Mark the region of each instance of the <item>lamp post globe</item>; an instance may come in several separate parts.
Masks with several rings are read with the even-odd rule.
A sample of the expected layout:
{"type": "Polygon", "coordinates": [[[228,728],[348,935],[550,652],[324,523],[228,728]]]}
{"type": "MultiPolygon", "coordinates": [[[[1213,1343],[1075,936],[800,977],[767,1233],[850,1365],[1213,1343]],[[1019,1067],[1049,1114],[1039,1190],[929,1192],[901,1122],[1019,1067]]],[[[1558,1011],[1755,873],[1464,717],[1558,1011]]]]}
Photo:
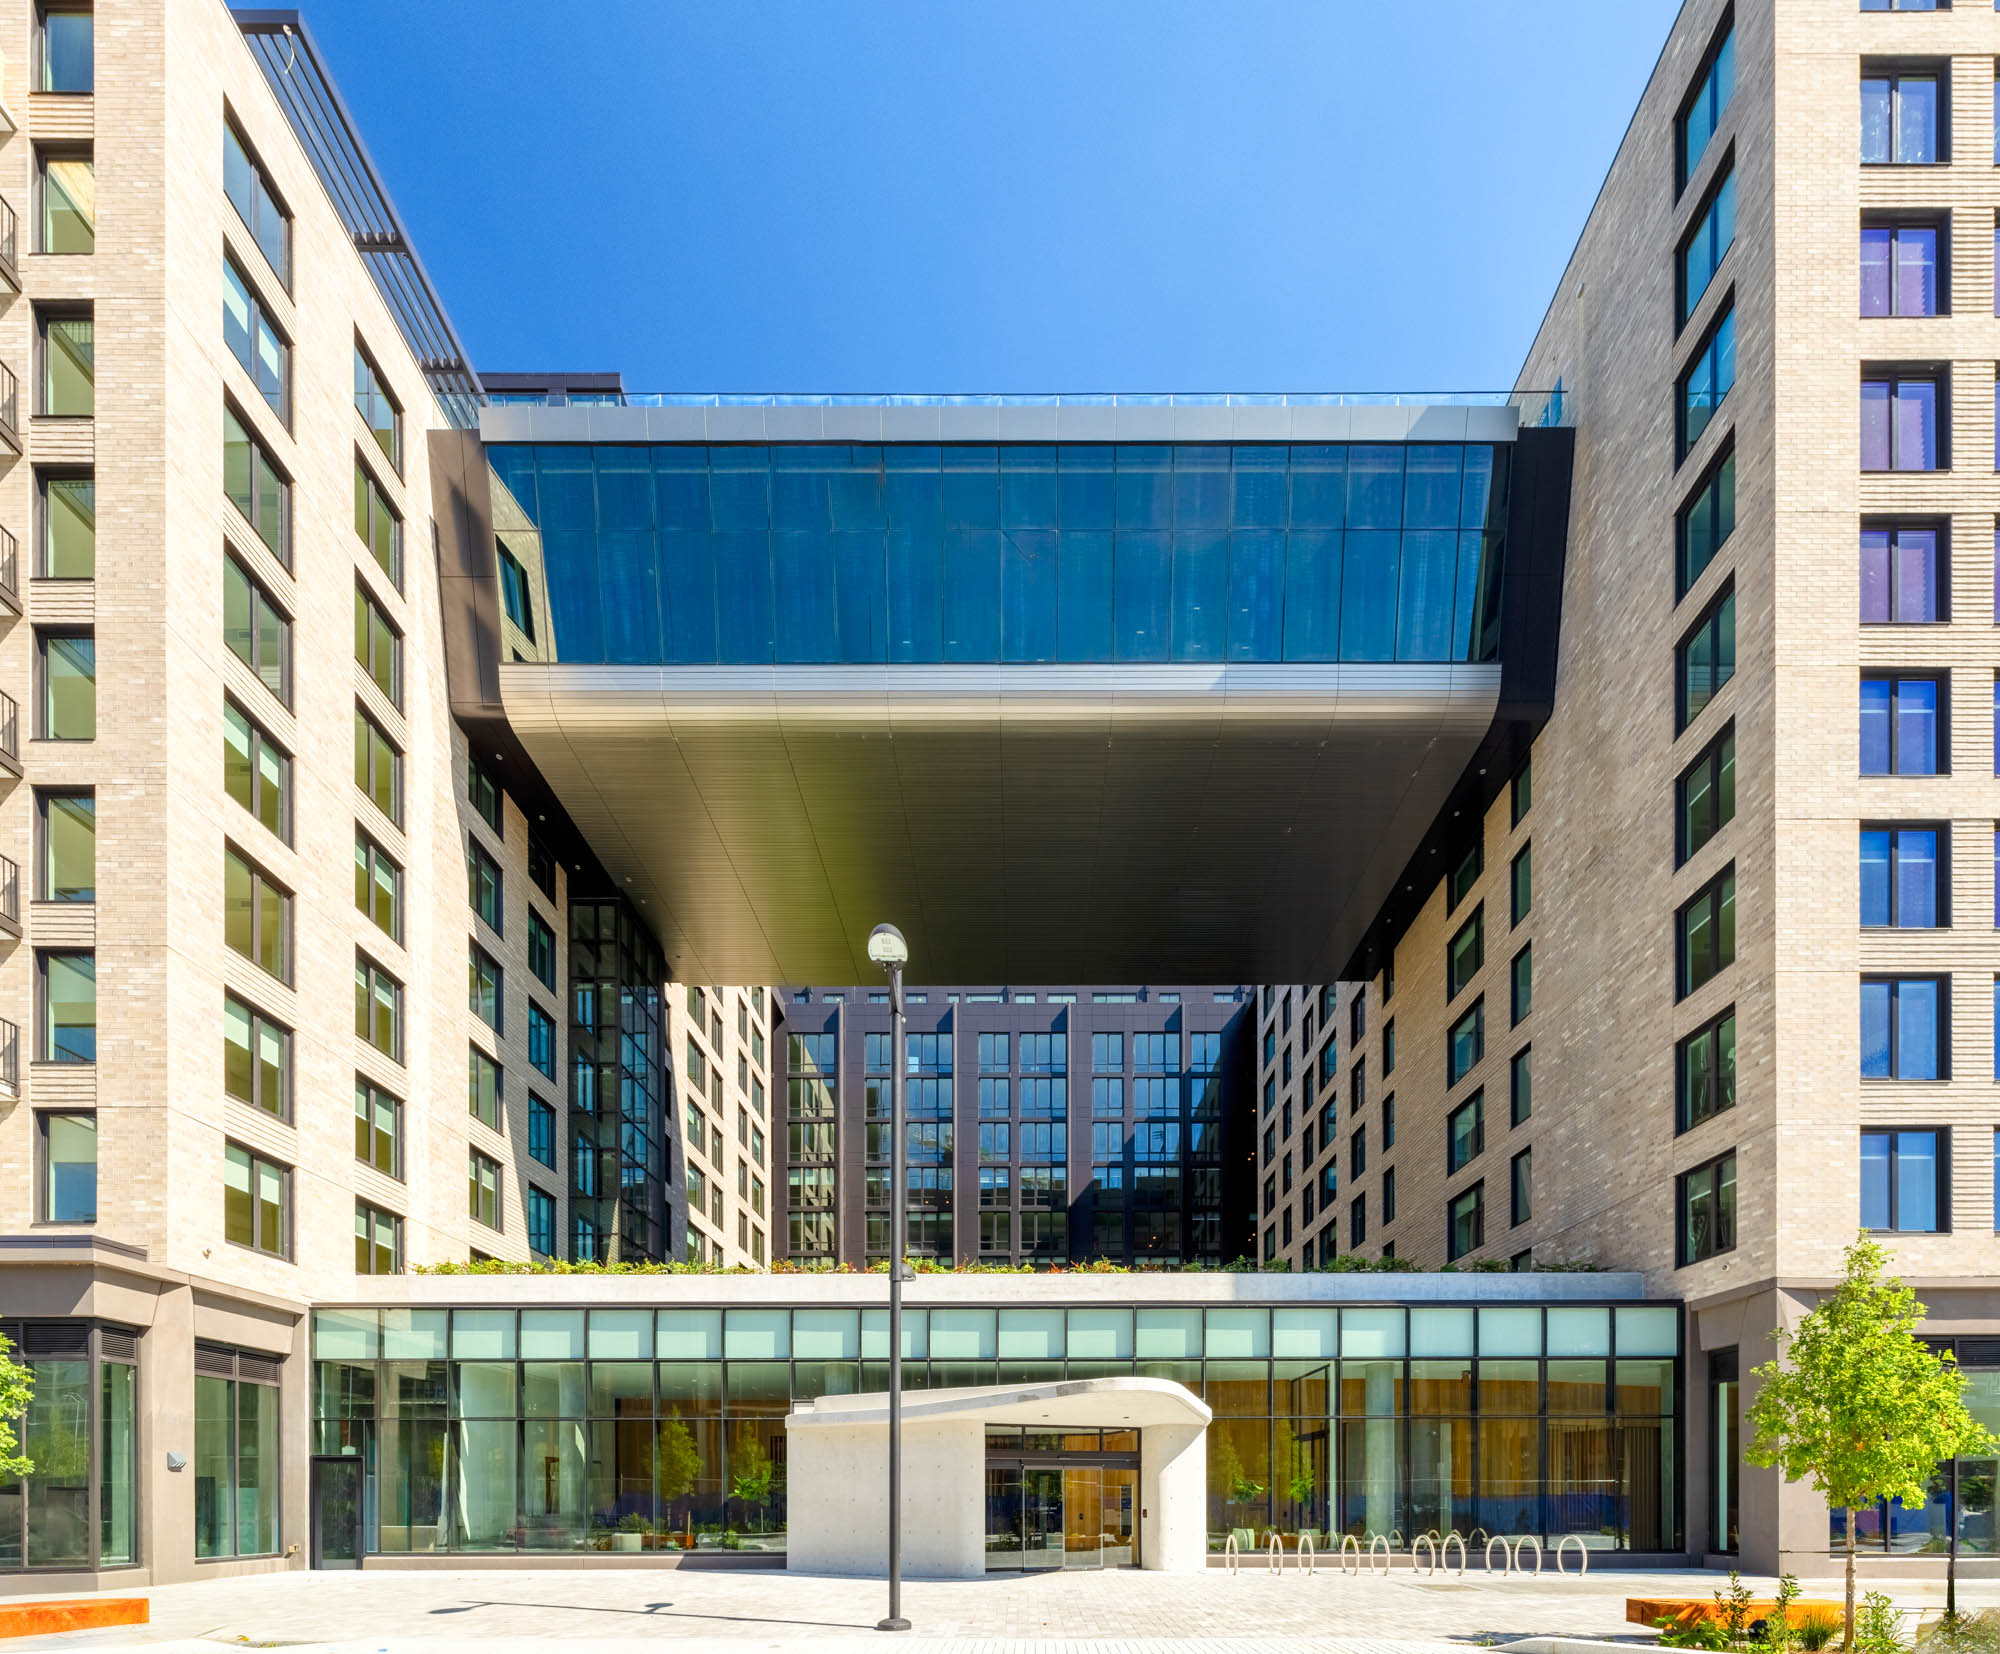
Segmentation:
{"type": "Polygon", "coordinates": [[[867,953],[870,960],[879,967],[889,970],[903,966],[909,959],[908,945],[902,934],[894,925],[884,923],[876,926],[870,934],[867,945],[867,953]]]}

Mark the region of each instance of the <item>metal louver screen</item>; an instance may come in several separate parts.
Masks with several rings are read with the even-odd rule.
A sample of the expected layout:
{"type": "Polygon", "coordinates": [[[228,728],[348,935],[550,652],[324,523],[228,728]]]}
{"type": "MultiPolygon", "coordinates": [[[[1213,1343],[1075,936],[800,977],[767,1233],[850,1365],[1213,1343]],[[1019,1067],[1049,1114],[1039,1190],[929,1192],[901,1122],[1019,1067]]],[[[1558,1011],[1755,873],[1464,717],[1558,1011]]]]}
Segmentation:
{"type": "Polygon", "coordinates": [[[29,1323],[23,1328],[22,1353],[30,1359],[84,1358],[88,1355],[90,1323],[86,1321],[61,1321],[42,1323],[29,1323]]]}
{"type": "Polygon", "coordinates": [[[100,1333],[100,1354],[105,1359],[136,1363],[138,1338],[134,1332],[121,1328],[104,1327],[100,1333]]]}
{"type": "Polygon", "coordinates": [[[277,1359],[245,1352],[238,1352],[238,1375],[244,1381],[277,1386],[280,1380],[282,1362],[277,1359]]]}
{"type": "Polygon", "coordinates": [[[236,1368],[235,1352],[228,1347],[198,1342],[195,1347],[194,1365],[196,1374],[229,1378],[235,1376],[236,1368]]]}

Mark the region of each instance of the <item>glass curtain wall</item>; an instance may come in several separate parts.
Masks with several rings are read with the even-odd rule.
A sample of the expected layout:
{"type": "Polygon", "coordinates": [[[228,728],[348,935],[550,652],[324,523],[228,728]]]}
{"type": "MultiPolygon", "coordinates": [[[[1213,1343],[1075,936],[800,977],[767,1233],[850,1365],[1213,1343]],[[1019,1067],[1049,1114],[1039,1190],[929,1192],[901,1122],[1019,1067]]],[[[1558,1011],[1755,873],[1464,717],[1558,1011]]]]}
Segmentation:
{"type": "MultiPolygon", "coordinates": [[[[1989,1557],[1996,1555],[1995,1490],[2000,1481],[2000,1458],[1988,1457],[1942,1462],[1927,1480],[1925,1499],[1909,1506],[1896,1499],[1855,1512],[1856,1546],[1863,1551],[1944,1556],[1955,1547],[1960,1556],[1989,1557]]],[[[1937,1348],[1954,1352],[1964,1377],[1964,1401],[1974,1417],[1990,1431],[2000,1434],[2000,1339],[1934,1339],[1937,1348]]],[[[1830,1511],[1830,1550],[1844,1551],[1846,1513],[1830,1511]]]]}
{"type": "Polygon", "coordinates": [[[667,972],[657,943],[632,906],[622,899],[572,901],[570,909],[570,1120],[573,1163],[569,1257],[583,1261],[664,1261],[670,1247],[665,1189],[671,1173],[662,1125],[670,1102],[664,1060],[663,1009],[659,987],[667,972]]]}
{"type": "MultiPolygon", "coordinates": [[[[905,1386],[914,1390],[1139,1373],[1181,1381],[1209,1403],[1207,1521],[1212,1548],[1245,1531],[1409,1544],[1417,1534],[1557,1538],[1573,1534],[1591,1549],[1665,1553],[1680,1550],[1679,1309],[1671,1305],[943,1308],[905,1310],[905,1386]]],[[[786,1525],[786,1414],[792,1401],[887,1387],[886,1310],[884,1309],[321,1311],[314,1317],[316,1450],[361,1455],[368,1478],[366,1531],[373,1549],[467,1551],[699,1548],[782,1551],[786,1525]]]]}
{"type": "Polygon", "coordinates": [[[0,1323],[0,1329],[34,1378],[34,1396],[24,1417],[15,1421],[18,1437],[36,1469],[28,1478],[0,1480],[0,1571],[114,1568],[137,1564],[136,1474],[137,1339],[129,1330],[73,1322],[0,1323]]]}
{"type": "Polygon", "coordinates": [[[278,1360],[205,1343],[195,1345],[195,1428],[193,1466],[195,1549],[198,1558],[272,1555],[279,1549],[280,1478],[278,1360]]]}

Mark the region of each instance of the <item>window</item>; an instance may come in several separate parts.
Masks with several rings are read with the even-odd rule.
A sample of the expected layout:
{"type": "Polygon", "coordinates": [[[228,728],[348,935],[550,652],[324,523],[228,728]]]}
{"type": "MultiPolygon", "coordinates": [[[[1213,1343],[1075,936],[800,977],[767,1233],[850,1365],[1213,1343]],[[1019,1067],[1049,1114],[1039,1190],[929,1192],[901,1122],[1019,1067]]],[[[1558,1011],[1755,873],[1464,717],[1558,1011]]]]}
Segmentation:
{"type": "Polygon", "coordinates": [[[1861,1068],[1862,1078],[1933,1082],[1944,1077],[1945,1029],[1948,1004],[1948,978],[1936,976],[1864,977],[1861,982],[1861,1068]]]}
{"type": "MultiPolygon", "coordinates": [[[[1483,846],[1475,840],[1453,869],[1449,883],[1447,908],[1448,912],[1471,893],[1483,871],[1483,846]]],[[[1353,1031],[1353,1040],[1358,1041],[1361,1033],[1358,1028],[1353,1031]]],[[[1357,996],[1356,1004],[1361,1003],[1361,997],[1357,996]]]]}
{"type": "Polygon", "coordinates": [[[1448,1035],[1448,1086],[1457,1084],[1483,1058],[1483,998],[1473,1005],[1451,1028],[1448,1035]]]}
{"type": "MultiPolygon", "coordinates": [[[[531,882],[553,902],[557,899],[556,861],[553,853],[539,837],[531,833],[529,837],[527,868],[531,882]]],[[[757,991],[760,1002],[762,991],[760,987],[757,991]]]]}
{"type": "Polygon", "coordinates": [[[355,530],[390,581],[401,588],[401,520],[390,505],[380,486],[357,457],[354,468],[355,530]]]}
{"type": "MultiPolygon", "coordinates": [[[[1532,806],[1532,756],[1524,759],[1511,780],[1511,826],[1518,826],[1532,806]]],[[[1393,965],[1385,968],[1392,973],[1393,965]]]]}
{"type": "MultiPolygon", "coordinates": [[[[1396,1145],[1396,1098],[1391,1094],[1384,1097],[1382,1104],[1382,1127],[1383,1147],[1385,1152],[1396,1145]]],[[[1312,1123],[1308,1121],[1305,1128],[1305,1141],[1302,1152],[1305,1159],[1309,1161],[1312,1156],[1312,1123]]]]}
{"type": "Polygon", "coordinates": [[[1350,1134],[1348,1149],[1348,1174],[1351,1179],[1357,1179],[1365,1173],[1367,1162],[1367,1148],[1366,1129],[1363,1125],[1350,1134]]]}
{"type": "Polygon", "coordinates": [[[1532,944],[1524,947],[1512,959],[1510,985],[1511,1025],[1517,1026],[1532,1010],[1532,944]]]}
{"type": "Polygon", "coordinates": [[[1733,1007],[1678,1042],[1676,1055],[1678,1106],[1677,1131],[1683,1132],[1736,1105],[1736,1019],[1733,1007]]]}
{"type": "Polygon", "coordinates": [[[1709,53],[1688,100],[1677,119],[1677,193],[1691,178],[1730,101],[1734,79],[1733,27],[1727,26],[1709,53]]]}
{"type": "Polygon", "coordinates": [[[1677,576],[1676,599],[1685,596],[1732,534],[1735,523],[1735,453],[1732,445],[1713,461],[1677,519],[1677,576]]]}
{"type": "MultiPolygon", "coordinates": [[[[1947,8],[1950,0],[1861,0],[1860,8],[1862,12],[1886,12],[1891,11],[1914,12],[1929,12],[1947,8]]],[[[2000,10],[2000,4],[1996,4],[1996,10],[2000,10]]]]}
{"type": "Polygon", "coordinates": [[[1448,1258],[1454,1262],[1483,1246],[1483,1182],[1452,1198],[1447,1205],[1448,1258]]]}
{"type": "Polygon", "coordinates": [[[290,809],[292,761],[239,707],[226,700],[224,704],[224,780],[226,793],[279,838],[289,843],[291,831],[290,809]]]}
{"type": "Polygon", "coordinates": [[[531,1158],[554,1170],[556,1163],[556,1112],[552,1105],[542,1099],[530,1097],[528,1116],[528,1152],[531,1158]]]}
{"type": "Polygon", "coordinates": [[[1684,458],[1700,438],[1733,387],[1735,365],[1733,304],[1713,322],[1677,382],[1676,404],[1679,432],[1678,457],[1684,458]]]}
{"type": "Polygon", "coordinates": [[[1920,165],[1937,163],[1940,158],[1942,102],[1940,77],[1936,71],[1884,73],[1864,71],[1861,81],[1861,162],[1872,165],[1920,165]]]}
{"type": "Polygon", "coordinates": [[[533,1066],[547,1078],[554,1080],[556,1067],[554,1019],[540,1007],[531,1001],[527,1013],[529,1058],[533,1066]]]}
{"type": "Polygon", "coordinates": [[[501,1227],[499,1196],[500,1167],[498,1163],[475,1150],[469,1152],[469,1215],[484,1226],[497,1230],[501,1227]]]}
{"type": "Polygon", "coordinates": [[[474,839],[469,838],[467,859],[468,899],[475,912],[496,934],[502,934],[502,873],[497,861],[474,839]]]}
{"type": "Polygon", "coordinates": [[[282,283],[289,289],[289,216],[271,188],[263,170],[234,127],[226,121],[224,137],[224,191],[282,283]]]}
{"type": "MultiPolygon", "coordinates": [[[[504,814],[501,789],[489,771],[474,758],[468,757],[467,797],[482,821],[499,837],[504,838],[504,814]]],[[[691,1014],[699,1015],[691,1007],[691,1014]]]]}
{"type": "Polygon", "coordinates": [[[1677,733],[1693,722],[1734,675],[1736,642],[1734,586],[1717,597],[1684,637],[1676,653],[1677,733]]]}
{"type": "Polygon", "coordinates": [[[39,530],[36,572],[40,578],[89,580],[95,576],[95,491],[93,475],[37,473],[39,530]]]}
{"type": "Polygon", "coordinates": [[[1530,1220],[1532,1216],[1532,1148],[1526,1148],[1514,1155],[1510,1163],[1510,1227],[1516,1227],[1530,1220]]]}
{"type": "Polygon", "coordinates": [[[495,1132],[501,1130],[501,1105],[504,1093],[504,1075],[500,1065],[476,1047],[469,1047],[469,1113],[495,1132]]]}
{"type": "Polygon", "coordinates": [[[1483,1092],[1475,1092],[1472,1097],[1451,1112],[1447,1122],[1447,1174],[1461,1170],[1482,1152],[1484,1147],[1483,1092]]]}
{"type": "Polygon", "coordinates": [[[1941,896],[1946,884],[1941,875],[1941,830],[1934,826],[1863,826],[1860,831],[1860,921],[1863,927],[1934,928],[1946,923],[1941,896]]]}
{"type": "Polygon", "coordinates": [[[225,848],[224,915],[225,941],[229,946],[281,981],[290,981],[292,896],[232,848],[225,848]]]}
{"type": "Polygon", "coordinates": [[[291,652],[291,622],[274,607],[267,593],[233,557],[224,556],[224,640],[227,648],[246,664],[275,696],[289,705],[289,671],[291,652]]]}
{"type": "Polygon", "coordinates": [[[507,617],[531,644],[537,640],[529,575],[523,565],[503,543],[496,544],[504,610],[507,617]]]}
{"type": "Polygon", "coordinates": [[[1947,1133],[1937,1129],[1864,1130],[1861,1135],[1860,1227],[1876,1231],[1935,1233],[1948,1228],[1947,1133]]]}
{"type": "Polygon", "coordinates": [[[1941,416],[1942,374],[1928,370],[1888,371],[1866,374],[1861,381],[1860,461],[1863,472],[1930,471],[1941,468],[1941,416]]]}
{"type": "Polygon", "coordinates": [[[91,1223],[97,1219],[98,1118],[94,1112],[66,1113],[43,1112],[36,1115],[41,1163],[41,1221],[52,1223],[91,1223]]]}
{"type": "Polygon", "coordinates": [[[1929,317],[1939,314],[1940,284],[1940,231],[1936,222],[1864,225],[1860,232],[1860,316],[1865,317],[1929,317]]]}
{"type": "Polygon", "coordinates": [[[402,869],[368,835],[357,829],[355,839],[355,906],[389,937],[400,940],[402,869]]]}
{"type": "Polygon", "coordinates": [[[401,1061],[401,984],[363,956],[357,956],[355,975],[356,1034],[387,1056],[401,1061]]]}
{"type": "Polygon", "coordinates": [[[228,1242],[281,1257],[289,1257],[291,1170],[243,1146],[229,1142],[225,1146],[224,1236],[228,1242]]]}
{"type": "Polygon", "coordinates": [[[1448,947],[1447,968],[1447,1000],[1453,998],[1474,979],[1483,962],[1483,905],[1478,907],[1454,935],[1448,947]]]}
{"type": "Polygon", "coordinates": [[[1676,1187],[1677,1231],[1677,1267],[1682,1267],[1734,1249],[1736,1209],[1736,1154],[1732,1151],[1678,1176],[1676,1187]]]}
{"type": "Polygon", "coordinates": [[[1733,862],[1679,910],[1676,927],[1679,959],[1678,997],[1684,998],[1703,987],[1733,961],[1735,933],[1735,881],[1733,862]]]}
{"type": "Polygon", "coordinates": [[[95,648],[93,635],[44,631],[37,634],[40,684],[40,738],[51,740],[93,740],[95,735],[95,648]]]}
{"type": "Polygon", "coordinates": [[[527,948],[529,965],[533,976],[552,992],[557,991],[557,956],[555,935],[551,926],[531,907],[527,919],[527,948]]]}
{"type": "Polygon", "coordinates": [[[90,9],[50,6],[41,9],[37,37],[35,91],[71,94],[91,94],[94,89],[94,19],[90,9]]]}
{"type": "MultiPolygon", "coordinates": [[[[1395,1222],[1396,1210],[1396,1176],[1394,1167],[1388,1167],[1383,1172],[1381,1182],[1381,1199],[1382,1223],[1385,1227],[1395,1222]]],[[[1289,1225],[1290,1213],[1286,1212],[1286,1220],[1289,1225]]]]}
{"type": "Polygon", "coordinates": [[[226,494],[268,547],[289,566],[290,485],[259,441],[252,435],[232,408],[225,405],[223,463],[226,494]]]}
{"type": "Polygon", "coordinates": [[[372,434],[384,457],[401,473],[401,408],[386,391],[379,374],[365,352],[357,345],[354,354],[354,396],[356,410],[372,434]]]}
{"type": "Polygon", "coordinates": [[[378,1275],[399,1274],[402,1270],[402,1221],[399,1216],[357,1200],[355,1212],[355,1268],[357,1274],[378,1275]]]}
{"type": "Polygon", "coordinates": [[[498,1034],[502,1032],[504,1007],[503,969],[478,943],[469,943],[469,1010],[498,1034]]]}
{"type": "Polygon", "coordinates": [[[40,843],[39,874],[35,896],[41,901],[89,903],[95,900],[95,806],[94,793],[38,792],[37,807],[40,843]]]}
{"type": "Polygon", "coordinates": [[[94,253],[95,185],[93,160],[88,154],[37,152],[39,252],[51,255],[88,255],[94,253]]]}
{"type": "Polygon", "coordinates": [[[400,707],[402,701],[401,686],[402,636],[366,590],[358,584],[355,591],[355,657],[374,683],[390,701],[400,707]]]}
{"type": "Polygon", "coordinates": [[[1511,1125],[1517,1127],[1525,1123],[1532,1115],[1532,1047],[1525,1047],[1510,1060],[1510,1111],[1511,1125]]]}
{"type": "Polygon", "coordinates": [[[1725,173],[1717,183],[1681,245],[1677,269],[1679,293],[1678,323],[1683,326],[1689,321],[1734,240],[1736,193],[1733,170],[1725,173]]]}
{"type": "Polygon", "coordinates": [[[357,706],[355,713],[355,784],[391,822],[400,822],[401,788],[401,754],[384,732],[364,710],[357,706]]]}
{"type": "Polygon", "coordinates": [[[292,1033],[231,993],[224,996],[224,1089],[228,1095],[281,1119],[291,1119],[292,1033]]]}
{"type": "Polygon", "coordinates": [[[401,1179],[402,1104],[399,1099],[357,1075],[354,1093],[355,1129],[355,1155],[358,1160],[393,1178],[401,1179]]]}
{"type": "Polygon", "coordinates": [[[1518,926],[1531,911],[1533,902],[1532,845],[1530,841],[1515,856],[1511,864],[1511,925],[1518,926]]]}
{"type": "Polygon", "coordinates": [[[1734,816],[1734,723],[1724,729],[1679,778],[1676,785],[1677,865],[1681,865],[1707,845],[1734,816]]]}
{"type": "Polygon", "coordinates": [[[1938,528],[1930,525],[1863,526],[1860,538],[1860,617],[1862,624],[1905,624],[1932,623],[1944,618],[1941,599],[1945,586],[1940,576],[1938,528]]]}
{"type": "Polygon", "coordinates": [[[1366,1195],[1362,1194],[1354,1197],[1350,1204],[1349,1217],[1349,1241],[1350,1249],[1358,1248],[1364,1243],[1366,1234],[1366,1195]]]}
{"type": "Polygon", "coordinates": [[[526,1212],[529,1244],[532,1251],[541,1256],[553,1256],[556,1243],[556,1200],[548,1193],[531,1185],[526,1189],[526,1212]]]}
{"type": "Polygon", "coordinates": [[[289,384],[290,346],[269,317],[253,286],[247,281],[233,259],[224,256],[223,332],[226,344],[251,379],[266,404],[279,419],[289,423],[289,384]]]}
{"type": "Polygon", "coordinates": [[[1866,674],[1860,682],[1860,772],[1864,775],[1934,775],[1940,773],[1943,680],[1939,677],[1866,674]]]}
{"type": "MultiPolygon", "coordinates": [[[[1397,1056],[1395,1021],[1391,1018],[1384,1021],[1381,1038],[1381,1072],[1385,1078],[1395,1072],[1397,1056]]],[[[1290,1105],[1286,1107],[1288,1114],[1290,1105]]]]}
{"type": "Polygon", "coordinates": [[[1365,1032],[1365,1018],[1366,998],[1365,989],[1358,989],[1349,1003],[1350,1046],[1358,1048],[1365,1032]]]}
{"type": "Polygon", "coordinates": [[[277,1361],[199,1342],[194,1350],[194,1545],[197,1558],[272,1554],[279,1550],[280,1421],[277,1361]]]}
{"type": "Polygon", "coordinates": [[[86,1064],[95,1062],[97,1025],[95,954],[87,951],[41,950],[37,955],[41,1008],[41,1026],[36,1059],[48,1063],[86,1064]]]}

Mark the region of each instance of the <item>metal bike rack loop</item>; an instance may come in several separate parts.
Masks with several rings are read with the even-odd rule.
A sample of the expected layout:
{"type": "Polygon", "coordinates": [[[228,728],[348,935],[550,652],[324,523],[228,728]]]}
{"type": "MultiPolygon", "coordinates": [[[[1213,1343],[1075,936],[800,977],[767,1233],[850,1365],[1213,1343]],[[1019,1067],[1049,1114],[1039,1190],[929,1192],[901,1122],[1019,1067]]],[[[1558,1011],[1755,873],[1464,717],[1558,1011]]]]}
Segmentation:
{"type": "Polygon", "coordinates": [[[1466,1571],[1469,1559],[1466,1540],[1454,1529],[1445,1537],[1441,1550],[1442,1566],[1449,1567],[1450,1548],[1454,1542],[1458,1545],[1460,1559],[1456,1574],[1462,1578],[1466,1571]]]}
{"type": "Polygon", "coordinates": [[[1313,1577],[1316,1571],[1316,1562],[1317,1548],[1310,1532],[1301,1532],[1297,1544],[1297,1555],[1300,1567],[1305,1577],[1313,1577]]]}
{"type": "Polygon", "coordinates": [[[1275,1575],[1281,1575],[1284,1570],[1285,1553],[1282,1538],[1275,1528],[1270,1530],[1267,1546],[1267,1562],[1270,1569],[1275,1575]]]}
{"type": "Polygon", "coordinates": [[[1393,1553],[1388,1536],[1377,1533],[1370,1541],[1368,1559],[1371,1572],[1376,1572],[1374,1561],[1379,1546],[1382,1560],[1379,1572],[1384,1578],[1393,1571],[1393,1553]]]}
{"type": "Polygon", "coordinates": [[[1223,1554],[1227,1571],[1233,1576],[1240,1571],[1240,1548],[1233,1530],[1226,1538],[1223,1554]]]}
{"type": "Polygon", "coordinates": [[[1342,1573],[1351,1573],[1358,1576],[1362,1570],[1361,1546],[1356,1536],[1351,1533],[1347,1533],[1342,1536],[1338,1552],[1338,1561],[1342,1573]],[[1351,1553],[1354,1559],[1354,1567],[1350,1570],[1347,1566],[1347,1559],[1351,1553]]]}
{"type": "Polygon", "coordinates": [[[1516,1542],[1515,1551],[1517,1566],[1520,1554],[1521,1547],[1530,1544],[1534,1545],[1536,1556],[1535,1576],[1539,1577],[1543,1569],[1544,1552],[1539,1538],[1532,1534],[1526,1534],[1516,1542]]]}
{"type": "Polygon", "coordinates": [[[1504,1573],[1510,1574],[1515,1571],[1516,1563],[1515,1552],[1503,1535],[1489,1535],[1483,1560],[1486,1571],[1492,1572],[1491,1558],[1494,1545],[1500,1546],[1505,1563],[1504,1573]]]}
{"type": "Polygon", "coordinates": [[[1565,1535],[1558,1542],[1555,1552],[1555,1565],[1559,1575],[1567,1574],[1564,1562],[1565,1548],[1572,1543],[1576,1545],[1580,1563],[1578,1578],[1587,1576],[1588,1560],[1588,1549],[1578,1535],[1565,1535]]]}
{"type": "Polygon", "coordinates": [[[1428,1548],[1430,1554],[1427,1572],[1433,1576],[1439,1571],[1439,1557],[1438,1546],[1429,1534],[1420,1534],[1410,1547],[1410,1557],[1413,1574],[1419,1566],[1419,1547],[1428,1548]]]}

